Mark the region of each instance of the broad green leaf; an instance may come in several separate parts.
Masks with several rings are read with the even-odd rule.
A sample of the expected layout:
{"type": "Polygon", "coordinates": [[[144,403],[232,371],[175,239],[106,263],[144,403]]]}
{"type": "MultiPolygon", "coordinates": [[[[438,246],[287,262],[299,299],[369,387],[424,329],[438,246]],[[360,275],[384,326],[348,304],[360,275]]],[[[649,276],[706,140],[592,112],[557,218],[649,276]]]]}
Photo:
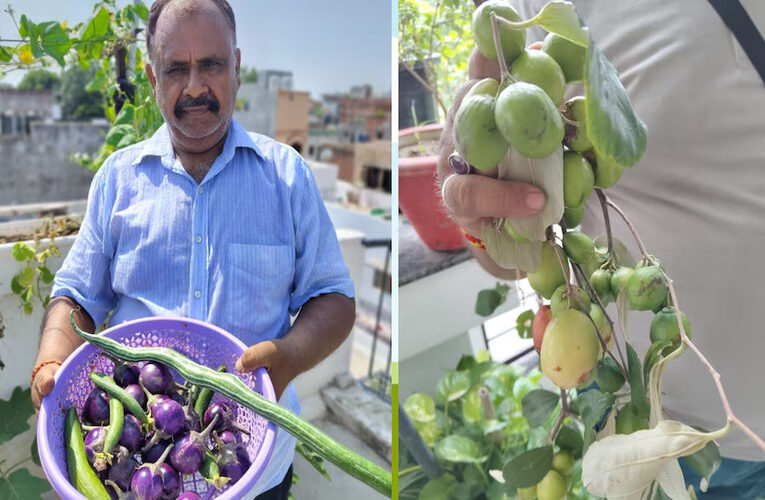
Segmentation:
{"type": "Polygon", "coordinates": [[[523,29],[538,25],[542,26],[546,31],[555,33],[582,47],[587,47],[589,42],[589,36],[586,28],[582,27],[577,14],[572,3],[567,1],[551,1],[544,5],[537,15],[528,20],[520,22],[510,22],[502,19],[502,23],[510,25],[516,29],[523,29]]]}
{"type": "Polygon", "coordinates": [[[703,448],[692,454],[685,457],[686,462],[702,477],[701,483],[699,487],[702,492],[706,492],[709,480],[719,467],[721,463],[721,456],[717,444],[713,441],[709,441],[703,448]]]}
{"type": "Polygon", "coordinates": [[[525,339],[532,338],[532,324],[534,317],[534,312],[531,310],[526,310],[519,315],[516,320],[516,329],[519,337],[525,339]]]}
{"type": "Polygon", "coordinates": [[[694,453],[705,446],[708,441],[719,438],[727,434],[730,428],[730,422],[721,430],[710,433],[703,433],[676,421],[662,420],[654,428],[637,431],[628,435],[618,434],[606,437],[592,444],[587,451],[582,462],[582,480],[589,493],[607,498],[639,494],[649,487],[652,482],[657,480],[667,465],[676,458],[694,453]]]}
{"type": "Polygon", "coordinates": [[[26,16],[27,15],[22,14],[20,18],[19,35],[24,38],[30,36],[30,31],[29,27],[31,23],[26,16]]]}
{"type": "Polygon", "coordinates": [[[91,58],[96,59],[100,59],[104,44],[103,40],[108,32],[110,20],[109,12],[105,7],[101,7],[97,13],[89,22],[81,38],[82,41],[87,42],[81,49],[91,58]]]}
{"type": "Polygon", "coordinates": [[[596,151],[601,155],[614,161],[623,167],[628,167],[636,164],[646,149],[647,135],[646,126],[634,111],[624,88],[618,77],[616,70],[598,48],[591,40],[585,62],[586,122],[588,134],[596,151]]]}
{"type": "Polygon", "coordinates": [[[509,285],[497,283],[494,289],[488,289],[482,290],[478,293],[475,309],[476,314],[486,317],[491,315],[496,309],[500,305],[506,301],[508,292],[510,288],[509,285]]]}
{"type": "Polygon", "coordinates": [[[34,280],[34,270],[31,266],[27,265],[15,276],[18,278],[18,283],[21,287],[25,288],[31,286],[34,280]]]}
{"type": "Polygon", "coordinates": [[[557,406],[560,400],[560,395],[551,391],[540,389],[535,389],[525,395],[522,400],[522,412],[524,416],[528,421],[530,426],[534,427],[543,425],[557,406]]]}
{"type": "Polygon", "coordinates": [[[41,47],[44,52],[55,59],[62,67],[65,63],[64,57],[68,52],[71,46],[71,41],[66,31],[62,28],[61,24],[55,21],[51,21],[40,24],[41,47]]]}
{"type": "Polygon", "coordinates": [[[114,121],[113,126],[122,125],[132,125],[134,120],[136,107],[129,103],[125,103],[114,121]]]}
{"type": "Polygon", "coordinates": [[[568,425],[562,425],[555,440],[555,444],[561,448],[570,451],[573,457],[577,459],[581,457],[583,452],[583,441],[581,433],[568,425]]]}
{"type": "Polygon", "coordinates": [[[438,419],[426,422],[414,422],[418,432],[428,447],[433,447],[438,439],[442,434],[441,429],[437,423],[438,419]]]}
{"type": "Polygon", "coordinates": [[[493,419],[491,420],[486,420],[482,421],[482,426],[484,434],[487,435],[492,433],[503,429],[510,425],[510,422],[502,420],[493,419]]]}
{"type": "Polygon", "coordinates": [[[450,491],[456,483],[456,479],[452,475],[447,473],[437,478],[432,479],[427,482],[419,493],[418,500],[440,500],[449,499],[451,496],[450,491]]]}
{"type": "Polygon", "coordinates": [[[30,474],[28,470],[24,468],[14,470],[8,477],[0,477],[0,497],[4,500],[42,500],[42,495],[51,490],[50,484],[45,480],[30,474]]]}
{"type": "Polygon", "coordinates": [[[13,56],[12,51],[13,49],[8,47],[0,46],[0,62],[7,62],[11,60],[13,56]]]}
{"type": "Polygon", "coordinates": [[[507,485],[517,488],[524,488],[532,486],[539,482],[547,473],[552,468],[553,446],[544,446],[524,452],[509,461],[502,471],[507,485]]]}
{"type": "Polygon", "coordinates": [[[480,445],[471,439],[461,435],[454,434],[446,437],[438,442],[435,447],[435,453],[439,458],[448,462],[457,463],[482,463],[488,459],[488,455],[484,455],[480,445]]]}
{"type": "Polygon", "coordinates": [[[479,392],[480,387],[475,387],[468,392],[462,402],[462,408],[463,418],[468,422],[475,423],[481,421],[481,400],[479,392]]]}
{"type": "Polygon", "coordinates": [[[33,311],[33,306],[31,302],[28,301],[31,299],[25,299],[27,300],[23,305],[23,310],[25,315],[31,315],[33,311]]]}
{"type": "Polygon", "coordinates": [[[471,355],[462,355],[457,365],[456,369],[459,371],[467,370],[471,370],[477,363],[475,358],[471,355]]]}
{"type": "Polygon", "coordinates": [[[143,21],[146,22],[148,18],[149,10],[147,6],[142,2],[140,2],[132,7],[134,10],[143,21]]]}
{"type": "Polygon", "coordinates": [[[11,289],[14,294],[19,295],[22,293],[25,287],[21,286],[19,282],[19,277],[20,276],[16,275],[12,277],[11,282],[11,289]]]}
{"type": "Polygon", "coordinates": [[[10,251],[15,260],[21,262],[33,259],[35,254],[34,248],[26,242],[16,242],[10,251]]]}
{"type": "Polygon", "coordinates": [[[124,136],[130,133],[134,133],[134,127],[130,124],[126,124],[122,125],[118,125],[111,128],[107,134],[106,139],[106,144],[115,148],[120,142],[124,136]]]}
{"type": "Polygon", "coordinates": [[[595,427],[601,420],[606,411],[613,406],[615,399],[612,394],[603,393],[594,389],[592,389],[578,395],[577,400],[577,407],[584,424],[586,428],[591,429],[595,427]]]}
{"type": "MultiPolygon", "coordinates": [[[[10,400],[0,400],[0,428],[0,445],[8,441],[18,435],[26,431],[30,428],[27,421],[34,412],[34,408],[32,404],[30,388],[24,389],[17,387],[13,391],[10,400]]],[[[1,494],[0,498],[5,498],[1,494]]]]}
{"type": "Polygon", "coordinates": [[[436,389],[436,397],[438,401],[445,403],[454,401],[466,394],[470,387],[470,374],[466,371],[451,371],[439,380],[436,389]]]}
{"type": "Polygon", "coordinates": [[[413,393],[404,401],[404,410],[411,419],[416,422],[427,422],[435,420],[435,404],[433,400],[428,394],[422,393],[413,393]]]}
{"type": "Polygon", "coordinates": [[[116,146],[114,150],[119,150],[123,148],[127,147],[138,142],[138,137],[133,133],[129,133],[122,137],[122,138],[116,146]]]}
{"type": "Polygon", "coordinates": [[[53,282],[55,275],[50,271],[48,267],[44,266],[38,268],[39,273],[40,271],[42,281],[47,284],[49,284],[53,282]]]}
{"type": "Polygon", "coordinates": [[[650,413],[650,406],[647,398],[642,371],[642,365],[638,355],[630,343],[626,342],[629,381],[631,393],[631,402],[636,414],[642,417],[648,418],[650,413]]]}
{"type": "Polygon", "coordinates": [[[649,384],[649,376],[654,365],[660,360],[662,351],[667,347],[672,346],[672,341],[668,340],[661,340],[656,342],[655,342],[650,346],[645,355],[643,363],[643,371],[644,381],[647,387],[649,384]]]}
{"type": "Polygon", "coordinates": [[[33,286],[28,286],[21,296],[22,298],[25,302],[29,302],[33,299],[34,295],[34,290],[33,286]]]}

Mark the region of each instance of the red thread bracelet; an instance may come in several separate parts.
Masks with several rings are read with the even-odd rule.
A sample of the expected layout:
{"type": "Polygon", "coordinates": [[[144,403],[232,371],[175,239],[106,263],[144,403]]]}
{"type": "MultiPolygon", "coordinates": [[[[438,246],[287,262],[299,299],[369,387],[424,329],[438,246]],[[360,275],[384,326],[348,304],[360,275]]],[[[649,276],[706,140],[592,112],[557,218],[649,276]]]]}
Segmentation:
{"type": "Polygon", "coordinates": [[[42,362],[35,367],[32,373],[30,380],[30,387],[31,387],[36,376],[39,371],[42,367],[47,365],[50,364],[56,364],[60,366],[62,365],[62,362],[57,360],[50,360],[42,362]]]}
{"type": "Polygon", "coordinates": [[[465,238],[475,247],[481,249],[486,250],[486,247],[484,241],[469,234],[462,228],[460,228],[465,238]]]}

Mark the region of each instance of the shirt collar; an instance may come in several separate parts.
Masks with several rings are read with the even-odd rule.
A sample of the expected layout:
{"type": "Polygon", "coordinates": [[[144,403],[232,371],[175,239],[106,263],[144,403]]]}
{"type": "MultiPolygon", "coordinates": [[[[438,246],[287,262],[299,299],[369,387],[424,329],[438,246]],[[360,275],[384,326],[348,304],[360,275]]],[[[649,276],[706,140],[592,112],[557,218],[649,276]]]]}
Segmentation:
{"type": "MultiPolygon", "coordinates": [[[[175,154],[172,145],[167,124],[163,123],[160,127],[144,144],[139,154],[137,155],[132,164],[137,166],[146,156],[154,156],[159,157],[162,164],[171,169],[175,162],[175,154]]],[[[215,163],[221,163],[224,165],[231,161],[238,147],[252,149],[261,159],[265,158],[261,150],[258,146],[236,120],[232,118],[230,123],[227,137],[222,151],[215,163]]]]}

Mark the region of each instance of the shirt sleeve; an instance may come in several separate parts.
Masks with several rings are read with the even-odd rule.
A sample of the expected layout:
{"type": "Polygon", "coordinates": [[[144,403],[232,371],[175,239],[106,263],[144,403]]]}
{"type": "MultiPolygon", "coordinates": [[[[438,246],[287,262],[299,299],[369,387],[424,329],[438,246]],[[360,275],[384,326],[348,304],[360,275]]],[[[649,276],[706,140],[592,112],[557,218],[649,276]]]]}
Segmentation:
{"type": "Polygon", "coordinates": [[[295,178],[291,199],[296,251],[294,287],[290,299],[290,314],[295,315],[308,300],[319,295],[329,293],[339,293],[350,298],[354,297],[354,286],[347,267],[343,259],[335,230],[321,198],[311,170],[302,158],[297,155],[295,178]]]}
{"type": "Polygon", "coordinates": [[[66,296],[72,298],[90,314],[97,328],[102,324],[108,313],[116,304],[116,297],[111,287],[111,276],[110,269],[112,253],[109,249],[107,234],[108,229],[107,220],[109,208],[112,204],[105,201],[105,185],[108,160],[98,172],[91,183],[85,215],[74,244],[65,259],[61,268],[55,275],[51,296],[66,296]]]}

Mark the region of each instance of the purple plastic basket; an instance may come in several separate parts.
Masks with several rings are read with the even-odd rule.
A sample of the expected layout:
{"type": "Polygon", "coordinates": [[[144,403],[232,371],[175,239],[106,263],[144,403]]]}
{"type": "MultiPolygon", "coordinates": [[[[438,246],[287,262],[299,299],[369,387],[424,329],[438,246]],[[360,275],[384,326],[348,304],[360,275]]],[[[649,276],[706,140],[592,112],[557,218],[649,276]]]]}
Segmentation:
{"type": "MultiPolygon", "coordinates": [[[[270,380],[265,370],[261,369],[249,374],[240,374],[234,370],[235,362],[247,347],[242,342],[220,328],[201,321],[182,318],[154,317],[126,322],[107,329],[102,334],[132,347],[169,347],[185,355],[196,362],[215,369],[224,362],[228,371],[237,374],[246,385],[271,401],[275,401],[275,394],[270,380]]],[[[56,493],[66,500],[86,499],[69,483],[64,442],[65,414],[73,403],[80,414],[86,398],[94,386],[88,376],[93,370],[109,374],[113,372],[113,362],[101,354],[101,349],[86,342],[69,356],[56,373],[56,383],[52,392],[43,399],[38,418],[37,435],[40,459],[44,470],[56,493]]],[[[239,499],[254,496],[253,488],[269,459],[274,446],[276,425],[240,406],[236,411],[236,421],[250,431],[250,436],[241,435],[252,464],[246,474],[235,484],[219,492],[205,482],[200,474],[183,476],[183,491],[197,491],[202,498],[239,499]]],[[[212,401],[228,400],[216,393],[212,401]]],[[[173,371],[177,381],[183,382],[183,378],[173,371]]]]}

